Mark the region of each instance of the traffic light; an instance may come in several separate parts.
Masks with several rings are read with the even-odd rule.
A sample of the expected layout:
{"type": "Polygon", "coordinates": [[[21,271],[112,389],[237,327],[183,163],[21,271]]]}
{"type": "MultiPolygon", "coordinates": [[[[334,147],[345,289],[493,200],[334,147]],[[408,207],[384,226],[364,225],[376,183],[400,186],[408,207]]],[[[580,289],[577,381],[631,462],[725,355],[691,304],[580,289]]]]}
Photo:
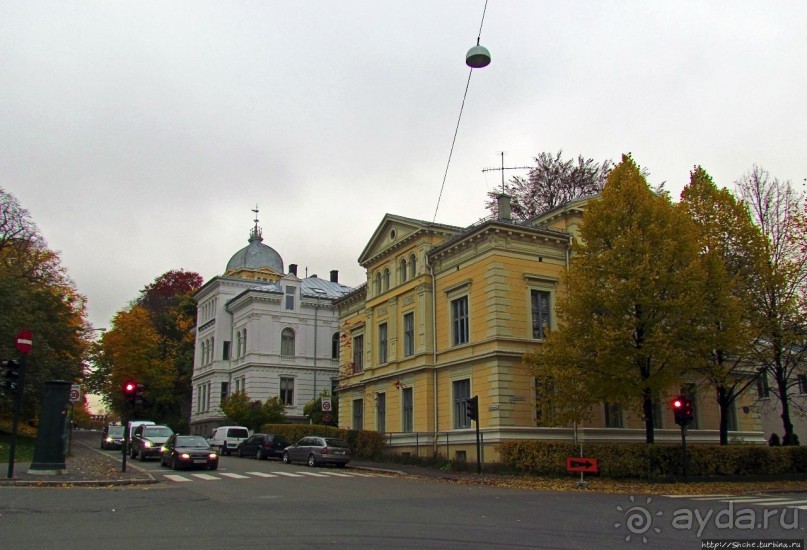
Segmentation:
{"type": "Polygon", "coordinates": [[[136,381],[132,380],[128,380],[124,382],[122,387],[124,399],[124,404],[129,406],[134,407],[136,400],[136,394],[138,385],[136,381]]]}
{"type": "Polygon", "coordinates": [[[691,400],[690,400],[683,396],[678,396],[672,400],[672,405],[674,413],[675,423],[682,426],[686,426],[692,422],[694,414],[691,400]]]}
{"type": "Polygon", "coordinates": [[[470,419],[478,422],[478,396],[474,396],[466,400],[467,413],[470,419]]]}
{"type": "Polygon", "coordinates": [[[144,387],[142,384],[135,384],[134,397],[134,406],[142,405],[144,401],[143,395],[143,391],[144,387]]]}
{"type": "Polygon", "coordinates": [[[4,375],[3,387],[9,395],[16,394],[19,390],[21,370],[20,364],[15,358],[10,360],[4,361],[2,363],[5,370],[4,375]]]}

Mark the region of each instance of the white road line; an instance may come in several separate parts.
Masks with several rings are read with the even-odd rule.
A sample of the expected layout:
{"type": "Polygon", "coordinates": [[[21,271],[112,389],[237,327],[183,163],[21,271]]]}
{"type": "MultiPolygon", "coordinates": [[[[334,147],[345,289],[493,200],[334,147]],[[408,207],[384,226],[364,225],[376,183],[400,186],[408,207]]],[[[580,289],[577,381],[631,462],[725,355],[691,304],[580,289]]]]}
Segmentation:
{"type": "Polygon", "coordinates": [[[267,478],[271,478],[278,477],[274,474],[273,474],[262,472],[246,472],[247,474],[259,477],[267,478]]]}
{"type": "Polygon", "coordinates": [[[244,475],[236,473],[221,472],[219,475],[230,478],[237,479],[249,479],[249,476],[244,475]]]}
{"type": "Polygon", "coordinates": [[[788,506],[788,508],[790,508],[802,510],[807,510],[807,505],[802,505],[804,506],[788,506]]]}
{"type": "Polygon", "coordinates": [[[696,495],[695,495],[674,495],[662,495],[667,498],[681,499],[704,500],[712,500],[731,497],[731,495],[723,494],[696,495]]]}
{"type": "Polygon", "coordinates": [[[199,473],[201,474],[190,474],[193,476],[199,479],[211,481],[214,480],[221,480],[221,478],[207,474],[203,474],[199,473]]]}
{"type": "Polygon", "coordinates": [[[781,497],[741,497],[739,498],[732,498],[727,501],[731,502],[743,504],[761,504],[777,502],[783,501],[781,497]]]}
{"type": "Polygon", "coordinates": [[[165,474],[164,477],[172,481],[179,482],[188,482],[192,481],[192,480],[180,475],[170,474],[165,474]]]}
{"type": "Polygon", "coordinates": [[[807,501],[803,500],[783,499],[777,499],[779,500],[765,502],[755,503],[764,506],[777,506],[793,504],[794,505],[800,505],[807,504],[807,501]]]}
{"type": "Polygon", "coordinates": [[[370,474],[354,472],[351,472],[350,474],[351,476],[366,477],[377,477],[377,475],[375,474],[370,474]]]}
{"type": "Polygon", "coordinates": [[[322,473],[324,474],[322,475],[341,477],[353,477],[351,476],[353,475],[339,472],[333,472],[327,471],[322,473]]]}
{"type": "Polygon", "coordinates": [[[299,474],[297,474],[287,472],[275,471],[271,473],[274,474],[289,477],[305,477],[299,474]]]}
{"type": "Polygon", "coordinates": [[[299,471],[301,472],[297,472],[303,476],[322,477],[329,477],[325,474],[313,472],[299,471]]]}

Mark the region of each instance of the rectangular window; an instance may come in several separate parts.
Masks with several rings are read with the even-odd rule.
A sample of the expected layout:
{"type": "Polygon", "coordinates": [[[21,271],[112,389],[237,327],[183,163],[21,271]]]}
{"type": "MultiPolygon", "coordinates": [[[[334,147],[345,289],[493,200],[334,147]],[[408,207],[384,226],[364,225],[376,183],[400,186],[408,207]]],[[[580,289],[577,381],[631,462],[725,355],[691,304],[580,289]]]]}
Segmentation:
{"type": "Polygon", "coordinates": [[[550,318],[551,314],[550,307],[550,292],[539,290],[531,290],[531,311],[533,339],[542,339],[546,337],[547,329],[551,328],[550,318]]]}
{"type": "Polygon", "coordinates": [[[738,431],[738,420],[737,415],[736,402],[731,402],[726,409],[727,413],[727,429],[730,431],[738,431]]]}
{"type": "Polygon", "coordinates": [[[452,387],[454,415],[454,429],[471,428],[471,420],[467,410],[467,402],[470,397],[470,379],[465,379],[452,382],[452,387]]]}
{"type": "Polygon", "coordinates": [[[220,386],[220,400],[222,401],[228,396],[228,392],[229,386],[228,382],[222,382],[220,386]]]}
{"type": "Polygon", "coordinates": [[[377,394],[376,413],[377,426],[376,430],[381,433],[384,433],[386,430],[386,394],[384,393],[377,394]]]}
{"type": "Polygon", "coordinates": [[[797,375],[798,387],[800,395],[801,394],[807,394],[807,375],[799,374],[801,375],[797,375]]]}
{"type": "Polygon", "coordinates": [[[759,398],[770,398],[770,389],[766,372],[762,372],[757,379],[757,392],[759,398]]]}
{"type": "Polygon", "coordinates": [[[283,403],[287,406],[292,406],[294,403],[294,378],[288,377],[280,377],[280,398],[283,403]]]}
{"type": "Polygon", "coordinates": [[[412,356],[414,353],[414,312],[411,312],[404,315],[403,319],[404,341],[404,356],[412,356]]]}
{"type": "Polygon", "coordinates": [[[413,432],[413,392],[412,388],[404,388],[402,391],[402,432],[413,432]]]}
{"type": "Polygon", "coordinates": [[[230,341],[224,341],[223,344],[223,352],[222,359],[225,360],[229,360],[230,358],[230,341]]]}
{"type": "Polygon", "coordinates": [[[453,332],[452,336],[453,340],[453,345],[461,345],[469,342],[469,329],[468,306],[468,297],[464,296],[451,302],[451,306],[452,324],[453,332]]]}
{"type": "Polygon", "coordinates": [[[358,335],[353,338],[353,353],[354,373],[363,372],[363,335],[358,335]]]}
{"type": "Polygon", "coordinates": [[[379,342],[379,353],[378,355],[379,363],[383,364],[387,362],[387,323],[383,323],[378,326],[379,342]]]}
{"type": "Polygon", "coordinates": [[[295,304],[295,297],[296,291],[295,287],[291,286],[285,286],[285,310],[294,310],[295,304]]]}
{"type": "Polygon", "coordinates": [[[353,430],[363,430],[363,399],[357,399],[352,401],[353,407],[352,411],[353,415],[353,430]]]}
{"type": "Polygon", "coordinates": [[[623,428],[622,408],[619,403],[610,403],[606,402],[604,405],[605,421],[606,428],[623,428]]]}

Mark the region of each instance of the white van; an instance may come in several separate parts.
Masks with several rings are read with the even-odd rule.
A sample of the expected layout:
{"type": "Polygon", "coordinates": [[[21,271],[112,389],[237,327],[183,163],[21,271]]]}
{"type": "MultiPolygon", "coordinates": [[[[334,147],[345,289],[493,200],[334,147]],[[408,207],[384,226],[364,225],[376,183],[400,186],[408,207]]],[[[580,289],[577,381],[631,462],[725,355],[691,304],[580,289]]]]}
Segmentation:
{"type": "Polygon", "coordinates": [[[146,420],[136,420],[132,421],[129,421],[129,441],[131,441],[135,430],[138,426],[143,425],[155,425],[155,422],[146,420]]]}
{"type": "Polygon", "coordinates": [[[209,439],[209,445],[215,449],[219,449],[221,455],[228,455],[236,450],[237,444],[251,436],[247,427],[239,426],[221,426],[215,430],[209,439]]]}

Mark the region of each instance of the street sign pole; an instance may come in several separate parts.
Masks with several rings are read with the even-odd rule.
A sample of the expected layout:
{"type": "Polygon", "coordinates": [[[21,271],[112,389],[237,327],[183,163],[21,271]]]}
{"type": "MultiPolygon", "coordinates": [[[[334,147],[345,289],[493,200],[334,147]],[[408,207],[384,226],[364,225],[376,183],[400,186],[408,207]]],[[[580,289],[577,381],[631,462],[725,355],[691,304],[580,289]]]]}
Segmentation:
{"type": "Polygon", "coordinates": [[[9,461],[7,475],[8,479],[13,479],[19,417],[21,408],[24,389],[24,384],[27,360],[27,355],[31,352],[33,336],[31,330],[23,330],[17,336],[15,342],[15,347],[21,354],[19,361],[19,385],[18,390],[15,395],[13,411],[12,426],[12,435],[9,453],[9,461]]]}

